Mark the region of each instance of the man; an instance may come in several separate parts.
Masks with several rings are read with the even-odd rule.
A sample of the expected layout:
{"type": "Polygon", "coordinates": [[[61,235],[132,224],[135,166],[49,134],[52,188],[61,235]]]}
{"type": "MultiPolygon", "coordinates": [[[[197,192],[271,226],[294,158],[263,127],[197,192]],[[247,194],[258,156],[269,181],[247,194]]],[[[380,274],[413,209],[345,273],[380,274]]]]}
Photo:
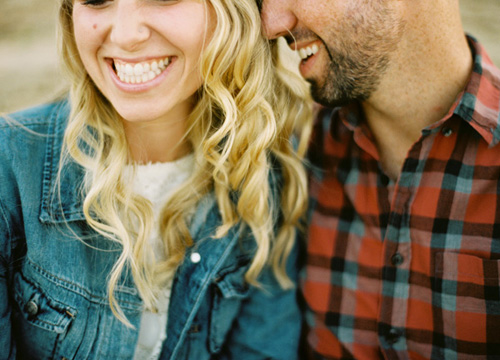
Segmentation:
{"type": "Polygon", "coordinates": [[[263,28],[270,39],[284,36],[293,49],[298,49],[301,57],[300,72],[310,83],[313,97],[327,108],[320,110],[310,151],[312,212],[308,236],[308,257],[303,292],[309,311],[305,314],[308,326],[307,343],[310,358],[402,359],[439,358],[453,359],[500,354],[500,121],[500,73],[479,43],[464,34],[461,23],[458,0],[263,0],[262,7],[263,28]]]}

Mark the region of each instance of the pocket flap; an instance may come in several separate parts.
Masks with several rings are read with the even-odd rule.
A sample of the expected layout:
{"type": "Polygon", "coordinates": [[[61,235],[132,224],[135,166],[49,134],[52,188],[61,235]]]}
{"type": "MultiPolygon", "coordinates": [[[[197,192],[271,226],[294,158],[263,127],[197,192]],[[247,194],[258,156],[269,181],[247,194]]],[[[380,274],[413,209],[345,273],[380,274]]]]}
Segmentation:
{"type": "Polygon", "coordinates": [[[212,354],[218,353],[221,349],[234,321],[238,314],[242,303],[249,295],[249,287],[244,278],[245,274],[248,269],[249,258],[243,258],[225,269],[219,270],[218,276],[214,281],[214,286],[215,290],[211,312],[209,349],[212,354]]]}
{"type": "Polygon", "coordinates": [[[14,297],[19,307],[19,311],[28,322],[43,329],[55,332],[60,334],[65,332],[72,320],[76,315],[76,310],[46,295],[42,289],[37,285],[25,279],[21,273],[16,273],[14,281],[14,297]]]}
{"type": "Polygon", "coordinates": [[[446,280],[457,281],[465,281],[481,285],[488,285],[499,286],[498,282],[500,271],[500,260],[494,259],[486,259],[473,255],[457,253],[444,252],[440,252],[435,254],[435,274],[440,277],[446,280]]]}
{"type": "Polygon", "coordinates": [[[237,266],[230,269],[225,269],[221,270],[214,281],[215,284],[223,298],[243,298],[247,296],[249,290],[249,286],[245,280],[245,274],[248,269],[248,262],[250,262],[246,259],[243,261],[239,261],[237,266]]]}

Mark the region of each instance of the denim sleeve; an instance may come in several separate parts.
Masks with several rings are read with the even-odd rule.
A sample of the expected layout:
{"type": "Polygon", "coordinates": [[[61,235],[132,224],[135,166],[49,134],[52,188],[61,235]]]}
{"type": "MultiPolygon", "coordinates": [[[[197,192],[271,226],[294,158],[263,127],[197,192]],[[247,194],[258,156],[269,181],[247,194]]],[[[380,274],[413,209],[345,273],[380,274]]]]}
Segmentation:
{"type": "MultiPolygon", "coordinates": [[[[239,313],[234,322],[225,347],[220,357],[222,359],[237,359],[241,360],[260,359],[281,359],[292,360],[298,358],[298,349],[302,318],[297,299],[297,287],[284,291],[277,282],[271,269],[265,269],[259,280],[263,287],[262,289],[252,287],[250,294],[243,304],[239,313]]],[[[296,285],[299,269],[298,262],[298,247],[296,246],[289,258],[287,264],[287,272],[296,285]]]]}
{"type": "Polygon", "coordinates": [[[6,215],[6,213],[1,201],[0,202],[0,359],[15,359],[15,348],[11,328],[11,305],[8,287],[9,282],[11,250],[10,242],[11,234],[6,215]]]}

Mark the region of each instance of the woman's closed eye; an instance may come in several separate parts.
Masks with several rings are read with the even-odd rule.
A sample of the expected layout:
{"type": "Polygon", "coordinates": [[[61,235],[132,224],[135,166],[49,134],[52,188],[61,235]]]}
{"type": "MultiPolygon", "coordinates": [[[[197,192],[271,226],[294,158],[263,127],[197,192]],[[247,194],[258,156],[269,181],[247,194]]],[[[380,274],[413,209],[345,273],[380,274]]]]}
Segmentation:
{"type": "MultiPolygon", "coordinates": [[[[94,7],[100,7],[106,5],[106,3],[110,3],[114,1],[112,0],[80,0],[81,4],[85,6],[94,7]]],[[[183,1],[181,0],[150,0],[152,1],[162,3],[175,3],[183,1]]]]}
{"type": "Polygon", "coordinates": [[[153,1],[161,3],[178,3],[184,0],[151,0],[153,1]]]}
{"type": "Polygon", "coordinates": [[[106,5],[106,3],[110,3],[113,1],[111,0],[81,0],[80,3],[85,6],[94,7],[100,7],[106,5]]]}

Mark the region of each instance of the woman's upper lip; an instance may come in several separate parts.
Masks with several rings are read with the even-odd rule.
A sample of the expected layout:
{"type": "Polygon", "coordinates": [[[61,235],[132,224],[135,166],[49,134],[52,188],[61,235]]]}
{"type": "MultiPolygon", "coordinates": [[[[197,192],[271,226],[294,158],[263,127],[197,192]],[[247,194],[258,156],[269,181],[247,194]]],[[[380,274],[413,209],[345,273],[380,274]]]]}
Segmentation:
{"type": "Polygon", "coordinates": [[[118,56],[106,56],[105,59],[112,61],[116,61],[116,60],[129,63],[137,63],[149,61],[157,60],[174,57],[174,55],[160,55],[158,56],[147,56],[131,58],[118,56]]]}

